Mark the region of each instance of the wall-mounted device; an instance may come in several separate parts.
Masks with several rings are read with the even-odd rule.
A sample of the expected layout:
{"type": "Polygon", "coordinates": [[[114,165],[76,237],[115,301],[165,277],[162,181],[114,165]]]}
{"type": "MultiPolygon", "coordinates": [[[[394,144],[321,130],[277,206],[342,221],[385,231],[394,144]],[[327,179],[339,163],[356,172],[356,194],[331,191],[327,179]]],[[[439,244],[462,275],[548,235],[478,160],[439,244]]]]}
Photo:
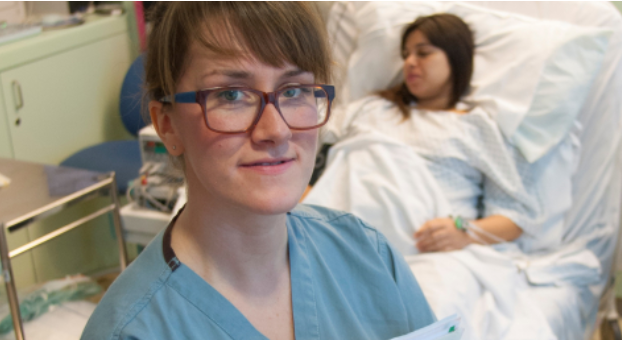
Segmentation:
{"type": "Polygon", "coordinates": [[[141,168],[137,179],[133,181],[127,192],[128,200],[134,203],[140,207],[157,210],[168,213],[172,210],[179,196],[178,189],[183,186],[183,175],[182,171],[171,164],[170,157],[165,147],[152,125],[149,125],[139,131],[139,140],[141,156],[143,166],[141,168]]]}
{"type": "Polygon", "coordinates": [[[168,153],[163,143],[157,134],[152,124],[143,128],[139,132],[139,138],[141,157],[143,165],[150,163],[161,163],[168,164],[169,159],[168,153]]]}

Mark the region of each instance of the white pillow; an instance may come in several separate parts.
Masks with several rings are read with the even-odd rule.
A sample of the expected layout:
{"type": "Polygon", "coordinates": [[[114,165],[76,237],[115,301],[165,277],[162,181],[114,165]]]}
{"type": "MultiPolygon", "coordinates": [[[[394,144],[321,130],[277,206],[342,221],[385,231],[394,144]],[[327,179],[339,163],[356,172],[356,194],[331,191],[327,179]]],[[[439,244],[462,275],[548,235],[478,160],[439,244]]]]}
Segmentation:
{"type": "MultiPolygon", "coordinates": [[[[334,38],[345,40],[356,40],[357,44],[347,63],[347,77],[338,90],[339,104],[346,104],[373,92],[385,89],[402,81],[402,62],[399,51],[401,35],[405,26],[419,16],[442,12],[458,15],[469,25],[474,33],[476,48],[471,93],[463,100],[470,105],[481,105],[497,122],[502,132],[522,153],[531,163],[543,156],[565,136],[581,108],[602,63],[611,32],[600,28],[580,27],[561,22],[534,19],[525,16],[482,8],[471,4],[444,2],[376,2],[356,3],[346,7],[353,13],[340,13],[341,17],[348,17],[354,20],[359,30],[348,30],[357,37],[342,35],[334,38]]],[[[332,40],[333,46],[339,45],[339,41],[332,40]]]]}

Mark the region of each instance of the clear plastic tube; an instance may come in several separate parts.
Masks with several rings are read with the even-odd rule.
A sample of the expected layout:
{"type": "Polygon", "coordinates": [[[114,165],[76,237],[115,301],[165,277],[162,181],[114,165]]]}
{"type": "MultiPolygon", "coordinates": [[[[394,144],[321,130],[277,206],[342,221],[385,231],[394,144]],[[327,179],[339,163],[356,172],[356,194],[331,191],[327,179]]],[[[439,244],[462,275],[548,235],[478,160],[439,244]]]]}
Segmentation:
{"type": "Polygon", "coordinates": [[[488,238],[493,240],[497,243],[505,243],[509,242],[489,232],[482,229],[472,222],[470,221],[464,221],[466,222],[464,226],[468,230],[470,236],[474,238],[477,242],[482,242],[482,244],[489,245],[489,243],[481,239],[480,234],[488,238]]]}
{"type": "MultiPolygon", "coordinates": [[[[25,322],[32,320],[45,313],[53,306],[60,305],[65,302],[85,299],[90,296],[100,293],[103,289],[98,284],[88,279],[78,278],[76,282],[71,282],[60,287],[50,288],[57,285],[63,280],[55,281],[29,294],[20,301],[19,307],[22,320],[25,322]]],[[[10,313],[0,321],[0,334],[3,335],[13,331],[12,317],[10,313]]]]}

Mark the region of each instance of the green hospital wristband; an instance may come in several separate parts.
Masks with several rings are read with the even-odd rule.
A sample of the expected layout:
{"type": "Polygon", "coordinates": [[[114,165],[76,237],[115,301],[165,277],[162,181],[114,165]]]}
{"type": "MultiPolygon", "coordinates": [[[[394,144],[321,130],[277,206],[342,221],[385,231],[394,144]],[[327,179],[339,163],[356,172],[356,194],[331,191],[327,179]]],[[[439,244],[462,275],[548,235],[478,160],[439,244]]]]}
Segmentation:
{"type": "Polygon", "coordinates": [[[465,222],[463,218],[459,216],[456,216],[454,219],[454,224],[457,229],[462,231],[466,231],[466,227],[464,226],[465,222]]]}

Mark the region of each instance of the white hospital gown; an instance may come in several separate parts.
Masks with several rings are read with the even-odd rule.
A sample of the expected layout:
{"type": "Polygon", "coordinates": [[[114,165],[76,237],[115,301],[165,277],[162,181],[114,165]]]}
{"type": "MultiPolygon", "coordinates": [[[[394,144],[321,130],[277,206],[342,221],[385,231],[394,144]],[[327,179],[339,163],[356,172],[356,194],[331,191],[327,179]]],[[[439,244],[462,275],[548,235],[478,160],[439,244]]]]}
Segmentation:
{"type": "MultiPolygon", "coordinates": [[[[495,122],[482,110],[474,109],[465,114],[441,111],[436,112],[412,110],[410,119],[405,119],[395,105],[379,97],[368,97],[349,105],[344,113],[337,111],[331,122],[322,132],[323,142],[333,143],[346,141],[355,137],[373,133],[380,134],[409,146],[420,156],[426,160],[425,164],[449,204],[449,213],[471,219],[493,215],[502,215],[512,219],[528,236],[537,233],[539,206],[537,191],[530,176],[529,165],[520,153],[504,139],[495,122]]],[[[411,176],[419,176],[414,170],[411,176]]]]}

